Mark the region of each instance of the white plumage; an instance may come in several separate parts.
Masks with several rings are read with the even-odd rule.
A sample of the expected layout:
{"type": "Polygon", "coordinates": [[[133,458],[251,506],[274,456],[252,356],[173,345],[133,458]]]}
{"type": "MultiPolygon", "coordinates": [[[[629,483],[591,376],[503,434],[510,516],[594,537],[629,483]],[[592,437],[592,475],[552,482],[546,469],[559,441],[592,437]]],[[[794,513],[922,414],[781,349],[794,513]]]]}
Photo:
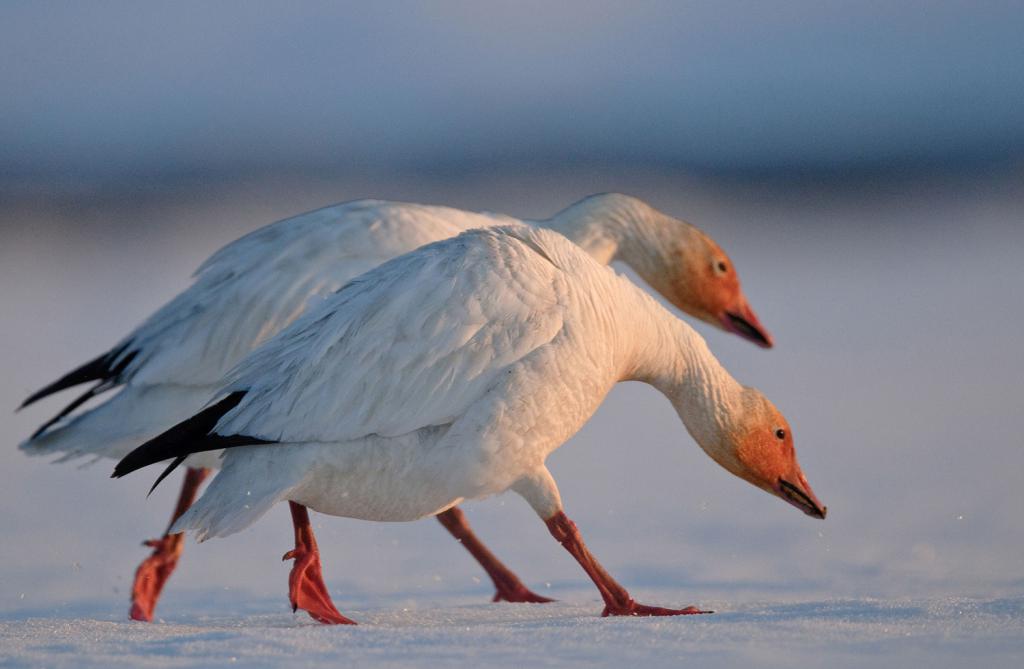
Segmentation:
{"type": "MultiPolygon", "coordinates": [[[[30,454],[64,453],[64,458],[122,456],[130,447],[177,423],[179,441],[206,445],[162,455],[189,464],[172,522],[191,504],[209,469],[221,465],[219,448],[238,445],[238,437],[211,438],[207,422],[241,398],[240,391],[201,411],[233,364],[308,310],[310,315],[241,365],[230,378],[248,394],[231,419],[244,428],[245,440],[292,442],[248,457],[228,455],[234,466],[222,474],[188,521],[205,535],[237,532],[279,500],[289,497],[296,539],[289,585],[290,602],[324,623],[351,623],[330,602],[307,512],[299,500],[332,514],[382,520],[409,520],[438,512],[441,524],[473,554],[495,585],[495,601],[544,602],[478,541],[455,503],[515,486],[539,511],[557,509],[557,490],[542,466],[543,457],[581,425],[614,380],[602,349],[580,323],[598,327],[638,316],[628,299],[602,303],[600,290],[576,305],[568,277],[585,251],[601,264],[620,259],[681,310],[768,348],[772,343],[744,298],[734,269],[721,249],[703,233],[628,196],[611,194],[589,197],[539,225],[562,233],[531,234],[531,227],[509,217],[412,204],[363,200],[318,210],[265,227],[223,248],[199,268],[193,284],[110,350],[31,395],[23,405],[89,380],[97,382],[20,446],[30,454]],[[338,289],[350,279],[392,257],[465,230],[502,224],[514,226],[429,247],[338,289]],[[120,386],[119,392],[95,408],[73,415],[73,411],[97,394],[120,386]],[[545,376],[567,364],[565,377],[545,386],[545,376]],[[579,307],[602,318],[581,321],[579,307]],[[517,399],[511,403],[496,401],[501,391],[517,399]],[[569,356],[559,360],[560,350],[574,340],[569,356]],[[508,419],[519,421],[511,432],[503,426],[508,419]],[[579,376],[589,363],[596,374],[579,376]]],[[[182,535],[169,528],[162,538],[147,542],[154,550],[135,571],[130,617],[152,621],[157,600],[182,551],[182,535]]],[[[619,596],[607,606],[618,615],[648,611],[619,596]]],[[[573,532],[567,519],[554,519],[560,534],[573,532]]],[[[580,543],[570,550],[586,563],[580,543]]],[[[602,580],[602,593],[616,589],[602,580]]]]}
{"type": "Polygon", "coordinates": [[[221,471],[202,498],[176,524],[172,531],[197,530],[201,538],[230,534],[250,524],[277,501],[288,499],[328,514],[383,521],[407,521],[437,513],[462,501],[516,488],[545,519],[560,509],[557,490],[543,463],[549,454],[584,424],[617,381],[634,378],[652,383],[672,400],[690,431],[715,458],[725,457],[727,443],[721,439],[748,416],[767,412],[767,401],[736,383],[711,355],[700,336],[623,277],[598,264],[562,236],[543,230],[514,226],[471,231],[388,262],[354,280],[244,359],[229,375],[217,397],[244,390],[242,401],[220,419],[212,433],[224,436],[244,435],[283,443],[228,448],[221,471]]]}
{"type": "Polygon", "coordinates": [[[616,382],[632,379],[648,382],[668,397],[696,442],[724,468],[818,518],[826,517],[798,465],[786,419],[758,391],[739,385],[720,365],[697,334],[636,287],[559,234],[519,224],[472,230],[393,259],[346,284],[246,357],[229,374],[207,408],[137,448],[118,463],[114,477],[174,457],[164,476],[196,452],[226,448],[222,468],[201,498],[170,527],[172,534],[195,529],[200,539],[236,533],[258,519],[278,501],[289,500],[297,547],[285,555],[296,560],[289,578],[289,601],[323,623],[353,623],[336,609],[324,584],[306,507],[333,515],[380,521],[409,521],[434,514],[475,556],[508,601],[548,601],[530,592],[478,542],[454,506],[462,502],[511,489],[524,497],[597,586],[605,603],[604,615],[685,615],[706,612],[694,607],[674,609],[641,605],[599,565],[562,509],[559,491],[545,464],[547,457],[586,422],[616,382]]]}
{"type": "MultiPolygon", "coordinates": [[[[467,229],[519,222],[506,216],[415,204],[362,200],[317,210],[264,227],[222,248],[198,269],[194,284],[163,307],[113,348],[109,367],[124,367],[105,382],[122,386],[115,395],[93,409],[63,419],[22,443],[20,449],[31,455],[63,453],[63,460],[84,456],[120,458],[134,446],[196,412],[207,402],[225,373],[248,352],[297,318],[310,304],[340,288],[345,282],[386,260],[433,241],[448,238],[467,229]]],[[[724,308],[742,313],[746,303],[738,286],[699,285],[713,264],[726,257],[714,243],[694,227],[662,214],[632,197],[612,194],[591,197],[536,225],[557,230],[605,263],[618,259],[630,265],[677,306],[720,326],[731,327],[730,322],[705,304],[719,291],[724,308]],[[698,292],[706,298],[703,302],[690,297],[698,292]]],[[[445,333],[449,339],[443,346],[457,347],[463,339],[510,336],[514,333],[476,332],[471,317],[465,331],[445,333]]],[[[214,467],[220,463],[216,452],[193,455],[189,466],[214,467]]],[[[390,300],[410,308],[417,303],[413,296],[392,295],[390,300]]],[[[407,325],[419,329],[408,337],[429,335],[431,322],[407,325]]],[[[487,362],[466,359],[451,362],[471,366],[487,362]]],[[[415,345],[410,339],[396,339],[391,346],[415,345]]],[[[361,394],[354,389],[345,397],[358,400],[361,394]]],[[[462,370],[452,369],[438,374],[457,374],[462,370]]]]}

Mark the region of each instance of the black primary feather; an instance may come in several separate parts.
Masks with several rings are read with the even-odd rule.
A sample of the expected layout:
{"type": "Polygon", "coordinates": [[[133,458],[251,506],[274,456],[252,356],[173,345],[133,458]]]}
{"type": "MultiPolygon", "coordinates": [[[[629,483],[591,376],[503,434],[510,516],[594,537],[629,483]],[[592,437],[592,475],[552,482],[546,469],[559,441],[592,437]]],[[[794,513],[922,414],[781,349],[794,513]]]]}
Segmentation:
{"type": "Polygon", "coordinates": [[[29,438],[30,442],[36,439],[52,426],[93,397],[124,383],[120,376],[136,356],[139,351],[128,351],[121,360],[116,360],[129,346],[130,342],[83,365],[62,377],[53,383],[38,391],[25,400],[18,409],[20,410],[42,398],[70,387],[98,379],[98,383],[76,398],[50,419],[41,425],[29,438]]]}
{"type": "Polygon", "coordinates": [[[246,393],[242,391],[236,391],[218,402],[141,445],[126,456],[116,466],[112,478],[119,478],[146,466],[173,458],[172,462],[157,479],[150,492],[191,454],[246,445],[265,444],[275,442],[245,435],[221,435],[210,433],[221,418],[238,405],[246,393]]]}
{"type": "MultiPolygon", "coordinates": [[[[94,390],[93,395],[100,391],[96,389],[102,386],[112,387],[120,382],[118,378],[136,356],[137,351],[130,351],[125,354],[131,343],[131,341],[98,357],[73,370],[30,396],[20,405],[19,410],[24,408],[45,397],[65,389],[87,382],[97,380],[102,381],[94,390]],[[118,360],[123,353],[124,357],[118,360]]],[[[82,400],[70,408],[73,409],[86,400],[82,400]]],[[[62,414],[70,413],[70,409],[66,409],[62,414]]]]}

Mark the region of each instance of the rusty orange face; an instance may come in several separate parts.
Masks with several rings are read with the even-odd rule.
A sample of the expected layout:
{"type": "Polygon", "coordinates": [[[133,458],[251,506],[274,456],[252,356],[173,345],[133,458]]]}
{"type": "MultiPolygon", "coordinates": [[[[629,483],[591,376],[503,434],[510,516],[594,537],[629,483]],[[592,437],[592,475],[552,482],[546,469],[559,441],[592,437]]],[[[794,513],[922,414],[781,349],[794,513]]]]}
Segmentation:
{"type": "Polygon", "coordinates": [[[813,517],[821,519],[825,518],[827,510],[817,499],[797,461],[791,430],[784,417],[765,399],[763,404],[737,437],[736,457],[738,462],[736,474],[753,484],[779,497],[813,517]]]}
{"type": "Polygon", "coordinates": [[[708,237],[701,235],[702,243],[689,245],[679,250],[679,261],[675,265],[677,271],[674,284],[665,294],[670,295],[673,303],[684,312],[766,348],[772,347],[773,339],[760,322],[743,293],[737,273],[727,255],[708,237]]]}

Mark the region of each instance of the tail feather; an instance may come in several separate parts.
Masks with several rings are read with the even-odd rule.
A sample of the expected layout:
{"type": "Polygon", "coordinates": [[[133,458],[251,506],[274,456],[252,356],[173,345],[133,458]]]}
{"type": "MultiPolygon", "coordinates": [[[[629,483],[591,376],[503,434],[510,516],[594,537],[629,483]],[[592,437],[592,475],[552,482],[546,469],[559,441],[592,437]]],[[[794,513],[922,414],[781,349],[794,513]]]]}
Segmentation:
{"type": "MultiPolygon", "coordinates": [[[[98,357],[73,370],[31,395],[20,405],[19,410],[24,408],[45,397],[68,388],[84,383],[97,380],[101,382],[97,387],[103,386],[112,387],[117,384],[117,378],[127,367],[136,356],[137,351],[125,352],[130,345],[130,342],[98,357]]],[[[79,405],[73,403],[72,409],[79,405]]],[[[67,410],[61,414],[66,415],[67,410]]]]}
{"type": "MultiPolygon", "coordinates": [[[[286,499],[293,486],[275,486],[267,485],[266,489],[254,489],[249,491],[244,504],[237,503],[237,498],[232,492],[232,486],[215,479],[203,496],[175,521],[169,532],[174,533],[195,530],[197,540],[201,542],[211,538],[226,536],[243,530],[264,514],[278,502],[286,499]]],[[[232,478],[230,482],[236,482],[238,478],[232,478]]]]}
{"type": "Polygon", "coordinates": [[[237,406],[245,395],[245,391],[237,391],[143,444],[124,457],[116,466],[112,478],[119,478],[149,465],[173,458],[172,462],[154,483],[153,489],[191,454],[246,445],[274,443],[270,441],[244,435],[228,435],[210,434],[220,418],[237,406]]]}

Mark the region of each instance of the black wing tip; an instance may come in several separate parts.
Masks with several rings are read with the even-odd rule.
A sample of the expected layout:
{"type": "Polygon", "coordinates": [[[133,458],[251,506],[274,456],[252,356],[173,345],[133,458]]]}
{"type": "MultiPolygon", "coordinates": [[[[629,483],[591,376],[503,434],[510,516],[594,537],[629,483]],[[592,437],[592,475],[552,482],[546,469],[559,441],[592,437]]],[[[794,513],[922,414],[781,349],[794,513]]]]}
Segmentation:
{"type": "Polygon", "coordinates": [[[91,381],[98,380],[112,387],[118,383],[118,378],[138,354],[138,350],[129,350],[132,342],[128,342],[80,366],[39,390],[29,396],[15,411],[19,411],[48,396],[77,385],[91,381]]]}
{"type": "Polygon", "coordinates": [[[33,404],[39,400],[55,392],[59,392],[56,390],[50,390],[50,386],[47,386],[42,389],[32,394],[19,405],[14,412],[18,412],[33,404]]]}
{"type": "Polygon", "coordinates": [[[111,475],[111,478],[121,478],[130,473],[136,470],[136,468],[130,468],[130,465],[125,464],[124,458],[117,463],[111,475]]]}
{"type": "Polygon", "coordinates": [[[222,449],[236,446],[273,443],[267,440],[243,435],[226,436],[211,433],[220,418],[237,406],[247,391],[235,391],[218,402],[206,408],[136,448],[117,463],[111,477],[119,478],[150,465],[172,458],[173,462],[168,466],[153,485],[153,489],[191,454],[222,449]]]}
{"type": "Polygon", "coordinates": [[[175,469],[184,462],[187,456],[180,456],[172,461],[163,471],[154,482],[147,493],[148,498],[155,490],[160,483],[175,469]]]}

